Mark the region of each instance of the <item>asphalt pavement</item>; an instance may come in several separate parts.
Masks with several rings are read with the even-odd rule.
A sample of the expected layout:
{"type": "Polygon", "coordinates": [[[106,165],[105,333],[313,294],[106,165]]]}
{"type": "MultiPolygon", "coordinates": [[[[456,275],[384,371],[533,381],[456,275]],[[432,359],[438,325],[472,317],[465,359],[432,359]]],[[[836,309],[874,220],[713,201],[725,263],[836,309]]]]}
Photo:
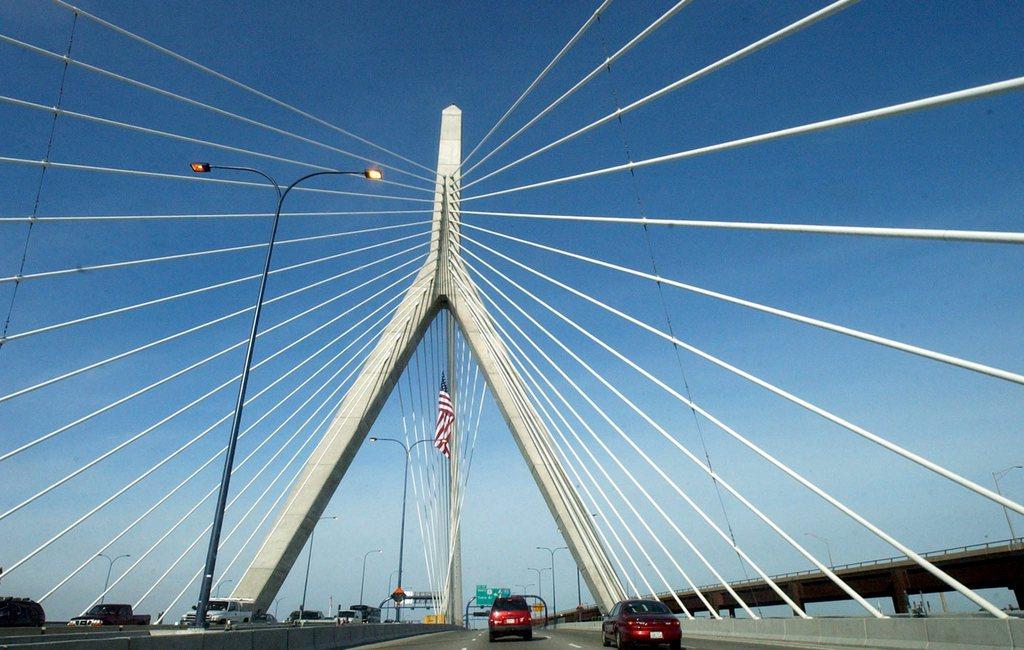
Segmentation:
{"type": "MultiPolygon", "coordinates": [[[[527,642],[513,637],[497,639],[494,643],[489,643],[487,629],[447,632],[420,636],[367,646],[364,648],[409,648],[451,650],[481,650],[488,648],[514,650],[518,647],[524,650],[542,650],[546,648],[562,650],[586,650],[602,648],[601,635],[599,631],[592,630],[539,628],[535,629],[532,642],[527,642]]],[[[772,644],[753,644],[720,641],[688,640],[684,638],[683,647],[694,650],[724,649],[729,650],[748,650],[788,647],[772,644]]]]}

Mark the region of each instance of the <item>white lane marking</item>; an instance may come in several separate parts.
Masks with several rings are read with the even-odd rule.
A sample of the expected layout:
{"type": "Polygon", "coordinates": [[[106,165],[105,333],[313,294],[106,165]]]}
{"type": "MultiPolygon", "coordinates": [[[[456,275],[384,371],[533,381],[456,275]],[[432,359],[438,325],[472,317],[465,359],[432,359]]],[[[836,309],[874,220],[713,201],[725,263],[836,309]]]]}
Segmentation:
{"type": "Polygon", "coordinates": [[[582,648],[582,646],[573,643],[569,643],[570,646],[574,648],[582,648]]]}

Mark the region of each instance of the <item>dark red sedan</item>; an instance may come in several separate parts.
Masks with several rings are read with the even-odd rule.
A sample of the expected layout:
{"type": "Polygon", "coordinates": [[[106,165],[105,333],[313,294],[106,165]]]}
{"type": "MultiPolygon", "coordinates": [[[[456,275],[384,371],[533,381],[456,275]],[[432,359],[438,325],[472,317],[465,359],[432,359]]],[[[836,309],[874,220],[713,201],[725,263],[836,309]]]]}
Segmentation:
{"type": "Polygon", "coordinates": [[[489,641],[493,642],[497,638],[503,636],[519,636],[528,641],[532,639],[532,618],[529,607],[524,597],[514,595],[506,598],[496,598],[493,604],[488,621],[489,633],[489,641]]]}
{"type": "Polygon", "coordinates": [[[604,619],[602,626],[603,646],[616,646],[620,649],[643,645],[648,646],[667,645],[674,650],[679,650],[681,646],[681,632],[679,620],[662,602],[651,600],[627,600],[618,602],[604,619]]]}

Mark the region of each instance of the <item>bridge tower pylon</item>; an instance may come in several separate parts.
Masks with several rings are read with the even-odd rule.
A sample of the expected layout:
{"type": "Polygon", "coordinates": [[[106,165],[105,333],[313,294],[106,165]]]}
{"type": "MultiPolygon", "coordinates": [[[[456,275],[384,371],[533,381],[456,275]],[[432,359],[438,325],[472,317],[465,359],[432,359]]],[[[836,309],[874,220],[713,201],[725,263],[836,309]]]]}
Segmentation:
{"type": "MultiPolygon", "coordinates": [[[[556,456],[550,433],[530,400],[528,392],[462,260],[460,246],[461,110],[453,104],[442,111],[430,247],[426,260],[375,345],[328,428],[301,471],[273,525],[232,595],[253,599],[264,612],[269,607],[420,342],[425,331],[443,309],[450,315],[448,321],[461,331],[513,437],[599,608],[607,612],[625,593],[597,536],[594,522],[556,456]]],[[[448,622],[462,623],[461,564],[457,508],[452,507],[450,525],[451,560],[443,594],[448,622]]],[[[452,466],[453,480],[458,470],[452,466]]]]}

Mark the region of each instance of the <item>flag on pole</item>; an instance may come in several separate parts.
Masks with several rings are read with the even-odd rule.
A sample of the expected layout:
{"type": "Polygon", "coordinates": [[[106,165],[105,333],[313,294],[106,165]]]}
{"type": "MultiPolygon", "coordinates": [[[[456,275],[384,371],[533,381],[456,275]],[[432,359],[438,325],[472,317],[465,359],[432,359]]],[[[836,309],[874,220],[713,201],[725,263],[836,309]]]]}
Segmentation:
{"type": "Polygon", "coordinates": [[[449,439],[451,434],[455,417],[454,409],[448,389],[448,385],[444,373],[442,373],[441,380],[441,385],[438,398],[438,410],[435,428],[434,445],[446,458],[450,457],[449,439]]]}

